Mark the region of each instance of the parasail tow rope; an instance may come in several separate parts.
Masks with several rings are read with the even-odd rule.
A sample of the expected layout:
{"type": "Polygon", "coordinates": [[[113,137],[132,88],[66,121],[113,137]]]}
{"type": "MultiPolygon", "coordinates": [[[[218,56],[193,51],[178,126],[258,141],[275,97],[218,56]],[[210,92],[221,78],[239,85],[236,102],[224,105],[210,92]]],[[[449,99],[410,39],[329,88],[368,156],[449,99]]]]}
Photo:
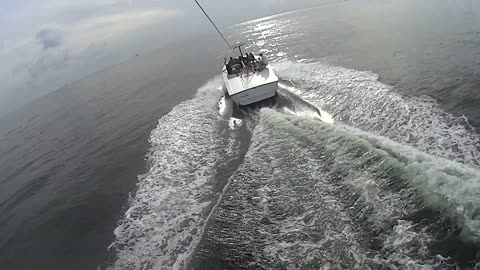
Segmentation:
{"type": "Polygon", "coordinates": [[[232,47],[224,36],[218,28],[213,21],[206,12],[197,0],[194,0],[198,6],[208,19],[214,27],[219,34],[223,39],[227,45],[232,51],[236,56],[236,53],[232,47]]]}

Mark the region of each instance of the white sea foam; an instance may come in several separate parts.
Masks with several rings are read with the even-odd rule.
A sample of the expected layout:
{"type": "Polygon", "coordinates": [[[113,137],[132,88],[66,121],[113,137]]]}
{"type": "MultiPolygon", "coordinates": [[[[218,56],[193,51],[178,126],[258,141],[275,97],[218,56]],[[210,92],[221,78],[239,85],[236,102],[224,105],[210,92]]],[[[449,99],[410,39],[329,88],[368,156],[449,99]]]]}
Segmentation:
{"type": "Polygon", "coordinates": [[[216,104],[220,95],[218,89],[219,81],[216,79],[208,83],[199,90],[196,98],[177,105],[171,112],[160,119],[157,128],[152,131],[150,138],[151,149],[148,158],[150,170],[140,178],[137,192],[119,225],[115,230],[116,239],[110,248],[116,252],[117,259],[111,268],[116,269],[184,269],[203,232],[206,218],[220,195],[214,189],[216,168],[222,165],[224,158],[236,150],[235,141],[229,134],[228,122],[223,120],[217,111],[216,104]]]}
{"type": "Polygon", "coordinates": [[[378,75],[368,72],[360,71],[316,63],[300,63],[285,61],[274,65],[275,69],[280,77],[285,80],[289,80],[294,85],[289,89],[305,100],[334,114],[335,120],[377,134],[390,138],[395,141],[412,146],[423,152],[480,168],[480,141],[478,136],[463,117],[455,117],[443,111],[434,100],[426,96],[416,97],[404,97],[392,91],[392,87],[378,81],[378,75]]]}
{"type": "MultiPolygon", "coordinates": [[[[440,210],[442,214],[458,223],[463,230],[463,237],[476,240],[480,232],[480,184],[478,139],[463,118],[456,118],[442,111],[434,101],[426,97],[408,98],[394,93],[390,87],[379,82],[375,74],[317,64],[284,62],[276,65],[279,75],[294,84],[285,88],[324,110],[317,112],[283,110],[286,114],[266,108],[244,120],[221,117],[215,107],[220,95],[218,78],[199,89],[196,97],[177,106],[167,115],[161,118],[157,127],[151,134],[150,170],[140,180],[137,193],[115,232],[116,240],[111,246],[118,258],[112,269],[181,269],[185,267],[204,232],[207,220],[214,205],[221,207],[225,200],[230,206],[238,204],[251,207],[229,209],[234,217],[242,216],[241,224],[250,225],[239,231],[223,228],[232,242],[238,234],[240,243],[252,235],[245,236],[253,227],[264,245],[257,257],[267,257],[290,269],[300,269],[304,266],[315,266],[321,269],[335,268],[340,261],[353,268],[364,269],[373,265],[377,267],[402,265],[415,269],[428,269],[445,263],[448,259],[428,252],[428,244],[434,236],[424,228],[402,218],[420,207],[411,199],[417,196],[425,206],[440,210]],[[220,194],[213,190],[215,170],[228,156],[239,151],[233,134],[242,121],[253,133],[252,144],[238,173],[242,178],[231,178],[233,190],[223,190],[229,195],[219,202],[220,194]],[[369,250],[366,243],[372,232],[381,240],[381,250],[369,250]],[[397,188],[388,187],[393,179],[397,188]],[[263,224],[258,221],[263,218],[268,221],[263,224]],[[330,124],[334,119],[341,124],[330,124]],[[332,118],[326,111],[334,113],[332,118]]],[[[229,111],[227,104],[221,101],[219,107],[222,112],[229,111]]],[[[256,245],[260,239],[252,240],[248,245],[256,245]]],[[[224,214],[227,210],[221,210],[216,216],[224,214]]],[[[259,265],[266,263],[258,258],[259,265]]]]}
{"type": "Polygon", "coordinates": [[[353,128],[344,126],[343,128],[358,137],[365,139],[375,147],[383,151],[393,158],[397,164],[395,166],[402,167],[402,178],[407,179],[410,185],[420,192],[427,205],[430,204],[440,209],[445,209],[444,214],[449,215],[461,224],[466,226],[465,237],[472,237],[476,240],[480,234],[480,170],[462,164],[442,158],[429,155],[409,146],[402,145],[394,142],[389,139],[353,128]]]}
{"type": "MultiPolygon", "coordinates": [[[[428,246],[433,237],[426,229],[402,218],[418,210],[419,205],[412,201],[415,196],[419,196],[423,205],[439,210],[445,218],[451,218],[465,230],[462,237],[475,240],[480,233],[478,210],[480,189],[480,174],[478,170],[456,162],[422,153],[412,147],[399,144],[389,139],[347,126],[329,125],[307,117],[290,116],[264,108],[252,140],[252,146],[246,157],[246,162],[260,163],[254,156],[267,156],[271,163],[265,169],[273,168],[271,181],[258,189],[258,197],[263,209],[268,209],[272,201],[284,200],[285,205],[301,203],[302,207],[310,210],[303,211],[299,216],[290,216],[277,225],[279,229],[272,235],[267,235],[268,243],[264,251],[266,255],[300,266],[309,263],[309,259],[318,260],[327,254],[324,246],[330,238],[335,239],[337,245],[349,243],[348,251],[353,257],[357,267],[362,268],[371,263],[382,265],[404,265],[414,269],[427,269],[447,263],[447,259],[428,252],[428,246]],[[361,229],[353,226],[352,214],[363,221],[368,220],[374,230],[379,232],[382,240],[382,254],[368,253],[359,241],[362,237],[361,229]],[[321,240],[311,241],[304,238],[311,226],[303,221],[305,216],[314,216],[309,222],[315,222],[315,216],[331,222],[323,223],[325,235],[321,240]],[[288,186],[296,182],[304,181],[307,174],[309,179],[304,187],[314,181],[317,188],[308,188],[309,194],[316,194],[321,204],[311,208],[316,202],[311,200],[302,201],[305,195],[288,186]],[[347,211],[348,199],[339,199],[349,190],[359,196],[351,206],[351,212],[347,211]],[[301,240],[286,243],[284,235],[296,234],[301,240]],[[292,177],[289,181],[282,184],[280,190],[277,182],[285,177],[292,177]],[[287,162],[292,157],[297,160],[292,163],[287,162]],[[327,227],[334,221],[337,227],[327,227]],[[270,194],[279,194],[272,198],[270,194]]],[[[324,266],[330,260],[320,259],[324,266]]]]}

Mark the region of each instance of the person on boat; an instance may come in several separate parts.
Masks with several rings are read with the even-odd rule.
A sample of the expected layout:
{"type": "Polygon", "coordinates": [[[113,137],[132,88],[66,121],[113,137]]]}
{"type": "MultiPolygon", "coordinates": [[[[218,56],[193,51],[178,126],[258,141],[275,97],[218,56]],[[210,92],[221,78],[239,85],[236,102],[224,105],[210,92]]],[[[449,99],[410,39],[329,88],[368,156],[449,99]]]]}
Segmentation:
{"type": "Polygon", "coordinates": [[[231,70],[231,74],[235,73],[236,65],[237,64],[235,59],[232,57],[230,57],[230,59],[228,63],[229,67],[230,65],[231,70]]]}
{"type": "Polygon", "coordinates": [[[232,73],[238,74],[240,71],[241,73],[242,65],[241,61],[237,58],[230,57],[230,62],[229,62],[232,68],[232,73]]]}
{"type": "Polygon", "coordinates": [[[245,57],[243,57],[245,64],[246,65],[248,69],[252,69],[252,60],[249,54],[247,53],[246,52],[245,57]]]}
{"type": "Polygon", "coordinates": [[[262,53],[260,53],[259,56],[260,56],[259,65],[260,70],[265,68],[268,64],[268,60],[264,54],[262,53]]]}
{"type": "Polygon", "coordinates": [[[250,65],[250,68],[253,70],[255,66],[255,55],[254,57],[253,53],[249,53],[248,55],[247,53],[247,58],[250,65]]]}
{"type": "Polygon", "coordinates": [[[224,63],[226,67],[227,72],[230,76],[230,74],[234,74],[233,73],[232,67],[233,59],[231,56],[230,59],[227,63],[226,58],[224,59],[224,63]]]}
{"type": "Polygon", "coordinates": [[[247,59],[249,63],[251,70],[254,71],[256,67],[256,60],[254,55],[252,54],[254,53],[247,53],[246,56],[247,54],[247,59]]]}
{"type": "Polygon", "coordinates": [[[268,60],[264,54],[262,53],[259,54],[260,58],[260,63],[265,66],[268,65],[268,60]]]}
{"type": "Polygon", "coordinates": [[[245,65],[244,59],[242,55],[239,55],[238,58],[238,62],[243,68],[245,65]]]}

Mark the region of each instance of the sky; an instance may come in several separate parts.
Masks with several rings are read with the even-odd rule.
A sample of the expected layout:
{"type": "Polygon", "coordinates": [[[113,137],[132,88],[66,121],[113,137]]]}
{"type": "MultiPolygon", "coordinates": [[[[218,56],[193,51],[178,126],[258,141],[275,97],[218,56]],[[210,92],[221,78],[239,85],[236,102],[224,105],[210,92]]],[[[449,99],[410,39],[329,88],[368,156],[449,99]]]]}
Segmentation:
{"type": "MultiPolygon", "coordinates": [[[[0,0],[0,116],[30,102],[35,99],[81,78],[131,58],[137,54],[152,51],[186,36],[212,30],[208,22],[192,0],[78,0],[74,1],[56,0],[0,0]]],[[[329,0],[244,0],[240,2],[232,0],[200,0],[205,9],[221,28],[245,21],[286,11],[319,5],[329,0]]]]}

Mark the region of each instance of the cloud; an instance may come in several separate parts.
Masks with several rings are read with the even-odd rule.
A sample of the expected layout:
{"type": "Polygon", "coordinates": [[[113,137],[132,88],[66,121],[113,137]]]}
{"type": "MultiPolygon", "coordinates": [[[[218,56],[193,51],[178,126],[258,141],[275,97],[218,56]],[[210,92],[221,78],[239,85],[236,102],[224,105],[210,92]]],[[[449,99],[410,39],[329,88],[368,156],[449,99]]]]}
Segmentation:
{"type": "Polygon", "coordinates": [[[55,29],[51,29],[47,28],[48,29],[43,29],[37,32],[36,34],[36,38],[39,43],[40,41],[40,43],[45,50],[52,48],[54,48],[60,46],[62,42],[62,34],[59,30],[55,29]]]}
{"type": "Polygon", "coordinates": [[[89,41],[87,42],[110,39],[130,34],[131,32],[148,25],[155,25],[162,24],[177,17],[182,13],[178,10],[170,9],[152,9],[148,10],[130,11],[121,13],[109,14],[86,19],[78,23],[72,30],[78,38],[82,38],[89,41]]]}
{"type": "MultiPolygon", "coordinates": [[[[130,39],[135,39],[137,33],[149,26],[157,27],[178,17],[182,12],[172,9],[158,9],[132,10],[110,13],[83,18],[73,23],[63,25],[53,24],[42,26],[34,34],[36,44],[29,45],[27,41],[22,45],[17,47],[16,51],[8,50],[17,54],[21,52],[21,59],[16,57],[14,69],[25,71],[30,75],[28,80],[35,80],[39,79],[48,73],[56,73],[62,69],[68,69],[69,62],[82,63],[90,65],[88,60],[107,54],[111,54],[114,60],[114,52],[123,46],[127,46],[130,39]]],[[[95,72],[95,67],[88,68],[95,72]]]]}
{"type": "Polygon", "coordinates": [[[129,0],[80,0],[76,1],[48,0],[48,5],[35,0],[15,1],[8,1],[9,5],[0,5],[0,58],[3,62],[0,66],[0,115],[16,106],[31,100],[60,87],[66,83],[76,80],[129,58],[136,52],[140,52],[161,46],[162,42],[174,39],[173,35],[164,36],[166,31],[171,31],[178,22],[182,22],[185,11],[176,6],[174,0],[166,0],[167,3],[154,0],[133,1],[129,0]],[[5,104],[12,105],[7,108],[5,104]]]}
{"type": "Polygon", "coordinates": [[[128,56],[130,50],[136,51],[149,45],[146,41],[154,40],[158,33],[179,19],[184,13],[177,9],[154,7],[136,7],[119,9],[115,6],[108,6],[110,0],[106,0],[100,5],[90,6],[90,13],[81,11],[81,16],[71,16],[68,22],[58,19],[64,17],[60,11],[58,16],[52,16],[44,22],[37,21],[29,23],[30,28],[20,31],[19,24],[8,23],[17,26],[14,31],[0,24],[0,58],[3,62],[0,66],[0,77],[8,79],[0,81],[0,96],[7,92],[19,92],[13,89],[32,89],[32,83],[38,84],[37,89],[53,90],[58,84],[74,80],[114,64],[128,56]]]}

